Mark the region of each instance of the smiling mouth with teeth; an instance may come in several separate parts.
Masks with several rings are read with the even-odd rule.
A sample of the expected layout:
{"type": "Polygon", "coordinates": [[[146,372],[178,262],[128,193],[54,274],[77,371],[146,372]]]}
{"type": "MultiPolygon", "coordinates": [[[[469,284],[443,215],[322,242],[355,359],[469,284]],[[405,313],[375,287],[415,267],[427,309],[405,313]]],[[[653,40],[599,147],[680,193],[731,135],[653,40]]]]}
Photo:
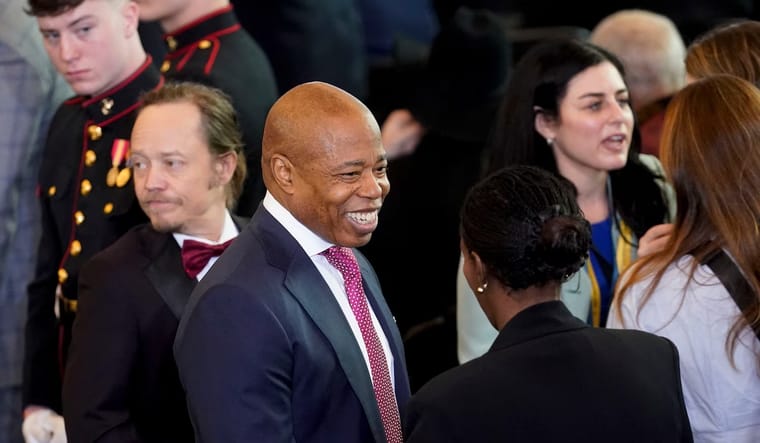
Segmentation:
{"type": "Polygon", "coordinates": [[[377,218],[377,211],[370,212],[366,212],[360,213],[355,212],[347,214],[348,217],[354,221],[360,224],[367,224],[374,223],[377,218]]]}

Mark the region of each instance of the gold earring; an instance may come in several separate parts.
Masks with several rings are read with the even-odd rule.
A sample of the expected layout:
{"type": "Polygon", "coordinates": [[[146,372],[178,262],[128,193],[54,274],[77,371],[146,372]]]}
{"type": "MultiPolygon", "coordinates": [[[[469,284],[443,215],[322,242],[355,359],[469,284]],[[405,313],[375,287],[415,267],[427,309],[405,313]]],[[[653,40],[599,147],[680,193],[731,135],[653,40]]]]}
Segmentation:
{"type": "Polygon", "coordinates": [[[485,282],[477,287],[476,288],[476,292],[480,293],[480,294],[484,293],[488,286],[488,284],[489,283],[485,282]]]}

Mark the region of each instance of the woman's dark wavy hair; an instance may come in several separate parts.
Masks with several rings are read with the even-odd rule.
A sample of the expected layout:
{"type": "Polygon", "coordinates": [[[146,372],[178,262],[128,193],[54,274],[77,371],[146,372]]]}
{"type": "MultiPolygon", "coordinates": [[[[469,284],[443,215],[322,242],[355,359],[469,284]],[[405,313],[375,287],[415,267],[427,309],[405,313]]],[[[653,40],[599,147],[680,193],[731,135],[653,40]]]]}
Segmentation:
{"type": "Polygon", "coordinates": [[[554,282],[561,283],[580,269],[584,265],[591,242],[591,228],[579,208],[574,187],[568,180],[539,168],[530,166],[515,166],[498,170],[476,184],[469,192],[462,208],[460,230],[462,239],[466,247],[479,255],[489,273],[507,287],[518,290],[534,286],[542,286],[554,282]]]}
{"type": "MultiPolygon", "coordinates": [[[[522,164],[536,166],[558,175],[556,163],[552,150],[545,140],[535,129],[535,107],[539,107],[550,117],[559,117],[559,104],[564,97],[570,80],[586,69],[604,62],[612,63],[624,79],[624,70],[621,63],[615,56],[603,49],[587,42],[574,40],[550,40],[532,47],[521,59],[514,69],[486,150],[484,161],[484,176],[505,166],[522,164]]],[[[636,126],[633,132],[633,138],[626,165],[622,169],[610,172],[613,209],[639,238],[651,227],[668,220],[668,204],[656,179],[663,179],[640,162],[640,136],[636,126]]]]}

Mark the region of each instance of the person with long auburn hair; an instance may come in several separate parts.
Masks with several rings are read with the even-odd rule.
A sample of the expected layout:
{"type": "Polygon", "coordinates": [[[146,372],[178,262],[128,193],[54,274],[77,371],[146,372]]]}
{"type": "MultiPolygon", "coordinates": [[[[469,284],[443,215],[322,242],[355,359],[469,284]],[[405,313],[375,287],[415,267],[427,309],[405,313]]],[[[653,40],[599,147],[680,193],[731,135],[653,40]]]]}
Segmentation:
{"type": "Polygon", "coordinates": [[[667,337],[678,346],[681,357],[681,374],[686,405],[697,442],[756,442],[760,432],[760,338],[756,335],[760,330],[760,136],[760,91],[748,81],[721,73],[695,82],[676,95],[667,112],[664,127],[661,156],[665,170],[673,184],[676,196],[677,210],[672,232],[662,249],[638,260],[622,275],[610,315],[608,327],[639,329],[667,337]],[[751,295],[745,308],[741,310],[717,275],[706,263],[722,250],[748,282],[751,295]]]}
{"type": "MultiPolygon", "coordinates": [[[[689,46],[685,57],[686,79],[688,83],[717,74],[730,74],[745,79],[760,87],[760,22],[751,20],[740,20],[721,24],[700,35],[689,46]]],[[[658,225],[648,233],[648,241],[646,247],[639,249],[638,254],[642,256],[661,249],[667,241],[672,229],[672,223],[658,225]]]]}
{"type": "Polygon", "coordinates": [[[760,86],[760,22],[752,20],[741,20],[720,25],[706,32],[689,45],[685,61],[687,80],[695,80],[722,73],[735,75],[760,86]]]}

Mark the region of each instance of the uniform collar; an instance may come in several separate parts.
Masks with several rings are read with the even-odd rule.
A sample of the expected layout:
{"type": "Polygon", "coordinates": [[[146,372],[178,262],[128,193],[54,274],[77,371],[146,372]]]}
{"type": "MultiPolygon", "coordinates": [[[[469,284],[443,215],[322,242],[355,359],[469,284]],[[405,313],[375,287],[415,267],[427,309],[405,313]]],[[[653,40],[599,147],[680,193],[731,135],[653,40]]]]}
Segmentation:
{"type": "Polygon", "coordinates": [[[133,74],[111,89],[97,96],[82,99],[81,105],[87,115],[94,123],[103,125],[133,111],[137,107],[139,98],[143,92],[155,89],[163,84],[163,78],[153,65],[151,56],[147,56],[145,61],[133,74]]]}
{"type": "Polygon", "coordinates": [[[227,6],[216,10],[193,21],[181,27],[175,31],[164,35],[164,40],[169,51],[168,57],[184,50],[202,40],[211,38],[218,34],[239,29],[240,25],[233,11],[232,5],[227,6]]]}

